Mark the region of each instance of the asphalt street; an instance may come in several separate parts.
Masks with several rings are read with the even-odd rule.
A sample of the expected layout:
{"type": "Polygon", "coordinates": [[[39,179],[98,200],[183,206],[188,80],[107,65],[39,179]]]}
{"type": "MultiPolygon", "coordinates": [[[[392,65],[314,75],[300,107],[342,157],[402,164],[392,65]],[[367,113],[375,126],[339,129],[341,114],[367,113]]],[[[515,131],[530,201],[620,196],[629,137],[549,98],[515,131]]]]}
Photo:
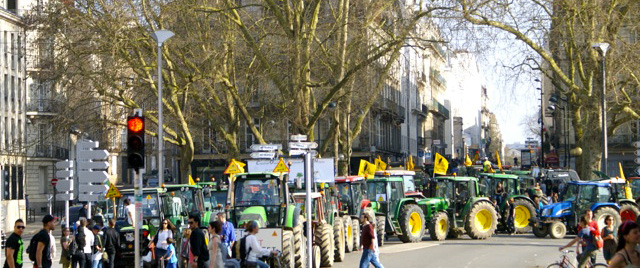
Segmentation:
{"type": "MultiPolygon", "coordinates": [[[[438,242],[431,241],[428,237],[419,243],[404,244],[396,239],[387,242],[381,249],[381,261],[385,268],[426,268],[449,268],[484,267],[488,268],[505,267],[513,268],[518,267],[528,268],[539,267],[546,267],[560,258],[559,247],[564,245],[576,236],[568,236],[564,239],[559,240],[547,238],[541,239],[529,234],[519,235],[498,235],[486,240],[472,240],[467,235],[457,239],[438,242]]],[[[334,267],[339,268],[347,267],[351,268],[358,267],[361,255],[360,251],[347,254],[346,261],[339,263],[335,263],[334,267]]],[[[597,259],[597,263],[604,263],[604,258],[600,252],[597,259]]]]}

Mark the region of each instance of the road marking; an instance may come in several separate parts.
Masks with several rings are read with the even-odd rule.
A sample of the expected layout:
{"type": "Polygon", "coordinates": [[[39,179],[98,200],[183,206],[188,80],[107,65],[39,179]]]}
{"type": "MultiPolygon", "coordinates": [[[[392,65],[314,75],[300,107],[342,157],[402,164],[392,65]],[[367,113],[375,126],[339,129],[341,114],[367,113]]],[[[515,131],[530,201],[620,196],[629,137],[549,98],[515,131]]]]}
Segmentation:
{"type": "Polygon", "coordinates": [[[412,243],[407,243],[403,244],[389,246],[385,246],[381,251],[381,254],[390,254],[408,251],[426,248],[440,245],[440,243],[422,243],[418,244],[412,243]]]}

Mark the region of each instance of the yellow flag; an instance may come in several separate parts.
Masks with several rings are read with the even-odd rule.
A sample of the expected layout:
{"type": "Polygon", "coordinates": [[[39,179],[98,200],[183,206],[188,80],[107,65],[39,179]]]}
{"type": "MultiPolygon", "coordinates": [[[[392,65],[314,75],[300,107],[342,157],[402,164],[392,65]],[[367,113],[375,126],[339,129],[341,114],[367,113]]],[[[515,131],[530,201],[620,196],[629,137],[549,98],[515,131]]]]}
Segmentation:
{"type": "Polygon", "coordinates": [[[448,167],[448,161],[438,153],[436,153],[434,169],[434,174],[446,175],[446,174],[448,167]]]}
{"type": "Polygon", "coordinates": [[[501,162],[500,156],[498,151],[495,152],[495,157],[497,160],[498,166],[500,171],[504,171],[503,170],[501,162]]]}
{"type": "Polygon", "coordinates": [[[622,168],[621,163],[619,163],[620,174],[621,178],[625,180],[625,195],[626,199],[633,199],[632,189],[631,188],[630,181],[625,178],[624,172],[622,168]]]}
{"type": "Polygon", "coordinates": [[[365,173],[366,177],[367,178],[372,179],[374,177],[376,170],[376,165],[369,162],[367,162],[367,165],[365,173]]]}
{"type": "Polygon", "coordinates": [[[358,176],[365,176],[365,172],[367,165],[368,161],[361,159],[359,166],[358,172],[358,176]]]}
{"type": "Polygon", "coordinates": [[[189,175],[188,178],[188,184],[191,185],[196,185],[196,184],[193,179],[191,175],[189,175]]]}
{"type": "Polygon", "coordinates": [[[470,158],[468,154],[466,154],[465,166],[467,166],[467,167],[472,165],[473,163],[470,158]]]}
{"type": "Polygon", "coordinates": [[[415,166],[412,156],[411,154],[409,157],[409,162],[407,164],[407,169],[410,170],[414,170],[415,166]]]}
{"type": "Polygon", "coordinates": [[[378,157],[374,161],[376,168],[377,171],[382,171],[386,170],[387,164],[378,157]]]}

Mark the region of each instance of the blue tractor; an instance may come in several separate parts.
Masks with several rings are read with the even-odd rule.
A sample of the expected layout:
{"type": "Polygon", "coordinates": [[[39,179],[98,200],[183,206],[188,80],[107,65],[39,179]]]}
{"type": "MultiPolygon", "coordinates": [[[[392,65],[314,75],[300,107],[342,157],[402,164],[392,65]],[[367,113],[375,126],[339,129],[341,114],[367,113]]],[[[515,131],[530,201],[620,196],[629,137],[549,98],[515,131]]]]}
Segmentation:
{"type": "Polygon", "coordinates": [[[579,218],[589,209],[593,211],[594,219],[601,230],[604,226],[604,220],[606,216],[611,215],[614,221],[614,226],[618,226],[621,222],[620,211],[620,207],[616,201],[617,196],[613,192],[610,183],[589,182],[581,181],[572,181],[567,183],[560,197],[560,201],[549,205],[543,206],[538,217],[530,221],[535,236],[543,238],[549,234],[551,238],[560,239],[564,237],[568,232],[576,234],[579,218]]]}

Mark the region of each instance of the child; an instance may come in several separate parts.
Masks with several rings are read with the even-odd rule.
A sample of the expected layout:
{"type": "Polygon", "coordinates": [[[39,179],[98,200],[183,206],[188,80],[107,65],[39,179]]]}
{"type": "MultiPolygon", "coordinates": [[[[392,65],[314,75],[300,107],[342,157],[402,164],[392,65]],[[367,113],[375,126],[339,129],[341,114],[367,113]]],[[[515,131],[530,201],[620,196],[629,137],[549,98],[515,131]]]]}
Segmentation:
{"type": "Polygon", "coordinates": [[[176,250],[174,244],[175,242],[173,238],[169,238],[165,241],[167,241],[168,247],[166,253],[165,261],[166,259],[168,261],[167,268],[177,268],[177,264],[178,260],[176,254],[176,250]]]}

